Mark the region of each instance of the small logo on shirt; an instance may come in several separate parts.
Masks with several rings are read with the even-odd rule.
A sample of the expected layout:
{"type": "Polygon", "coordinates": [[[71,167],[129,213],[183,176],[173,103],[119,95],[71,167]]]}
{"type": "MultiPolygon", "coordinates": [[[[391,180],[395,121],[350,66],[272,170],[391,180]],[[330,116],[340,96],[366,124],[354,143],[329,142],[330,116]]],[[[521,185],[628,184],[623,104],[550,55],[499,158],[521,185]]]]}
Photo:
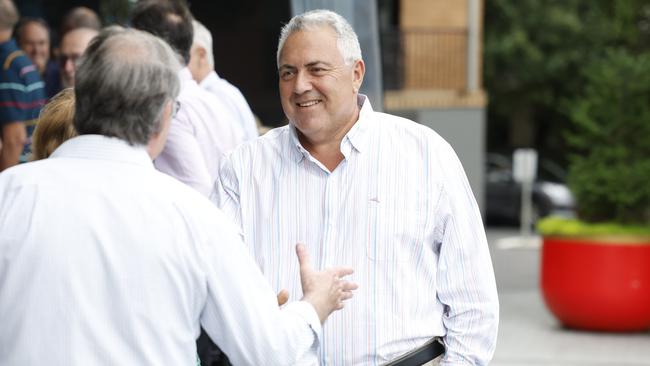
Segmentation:
{"type": "Polygon", "coordinates": [[[378,197],[372,197],[374,198],[370,198],[369,201],[371,202],[380,203],[380,201],[378,197]]]}

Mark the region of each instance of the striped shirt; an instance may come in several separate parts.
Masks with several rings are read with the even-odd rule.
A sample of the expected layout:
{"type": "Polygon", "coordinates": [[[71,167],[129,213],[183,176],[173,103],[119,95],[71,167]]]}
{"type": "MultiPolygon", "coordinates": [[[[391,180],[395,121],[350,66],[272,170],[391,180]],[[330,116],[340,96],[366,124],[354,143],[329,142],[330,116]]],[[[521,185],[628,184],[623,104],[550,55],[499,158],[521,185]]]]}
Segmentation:
{"type": "Polygon", "coordinates": [[[356,273],[350,278],[360,285],[354,297],[343,310],[335,313],[325,322],[320,350],[320,363],[324,365],[376,365],[384,363],[424,343],[433,336],[442,336],[447,350],[441,365],[486,365],[491,358],[495,347],[498,322],[498,301],[492,265],[479,211],[460,162],[450,145],[431,129],[408,120],[374,111],[365,97],[360,97],[361,112],[357,121],[341,142],[341,151],[345,159],[331,172],[303,148],[292,125],[275,129],[254,141],[240,146],[223,159],[220,176],[211,198],[240,225],[250,252],[275,290],[288,289],[293,299],[302,297],[299,275],[299,267],[292,248],[297,241],[308,245],[315,267],[320,268],[343,265],[353,267],[356,273]]]}
{"type": "Polygon", "coordinates": [[[28,140],[21,158],[23,162],[28,160],[31,149],[31,136],[37,120],[41,107],[45,104],[46,100],[44,85],[36,68],[28,58],[17,46],[14,40],[0,44],[0,66],[2,70],[0,74],[0,127],[10,123],[21,122],[26,124],[28,140]]]}

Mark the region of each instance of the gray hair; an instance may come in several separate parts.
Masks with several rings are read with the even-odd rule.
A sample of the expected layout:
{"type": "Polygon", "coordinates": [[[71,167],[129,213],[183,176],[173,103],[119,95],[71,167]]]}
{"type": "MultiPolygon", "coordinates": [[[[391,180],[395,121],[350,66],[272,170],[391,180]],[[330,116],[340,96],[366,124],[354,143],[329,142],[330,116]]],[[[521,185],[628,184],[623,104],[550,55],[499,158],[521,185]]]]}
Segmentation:
{"type": "Polygon", "coordinates": [[[170,46],[157,37],[142,31],[114,26],[105,29],[91,42],[82,59],[75,76],[75,88],[76,104],[74,124],[79,134],[97,134],[119,138],[133,145],[146,145],[152,136],[161,130],[161,117],[165,103],[176,98],[180,89],[180,83],[177,74],[181,66],[170,46]]]}
{"type": "Polygon", "coordinates": [[[11,0],[0,0],[0,30],[11,30],[19,20],[19,15],[17,10],[15,6],[11,0]]]}
{"type": "Polygon", "coordinates": [[[362,60],[362,54],[358,38],[352,27],[343,17],[336,13],[328,10],[319,9],[310,11],[304,13],[293,17],[282,29],[278,44],[277,55],[277,60],[278,68],[280,65],[280,56],[285,43],[288,37],[295,32],[305,30],[312,30],[317,27],[328,26],[335,32],[337,39],[337,46],[346,64],[350,64],[358,60],[362,60]]]}
{"type": "Polygon", "coordinates": [[[193,39],[193,43],[202,47],[206,49],[208,62],[211,67],[214,67],[213,47],[213,43],[212,36],[210,32],[203,24],[196,20],[192,20],[194,35],[193,39]]]}

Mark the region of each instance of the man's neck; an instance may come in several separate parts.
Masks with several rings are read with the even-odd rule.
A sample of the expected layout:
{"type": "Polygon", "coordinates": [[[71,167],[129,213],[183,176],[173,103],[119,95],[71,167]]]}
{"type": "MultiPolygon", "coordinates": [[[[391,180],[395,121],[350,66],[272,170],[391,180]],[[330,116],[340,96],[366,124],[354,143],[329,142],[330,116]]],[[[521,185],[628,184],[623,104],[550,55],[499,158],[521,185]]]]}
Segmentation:
{"type": "Polygon", "coordinates": [[[299,133],[299,139],[304,148],[316,159],[322,163],[330,172],[333,172],[344,158],[344,155],[341,153],[340,148],[341,140],[333,140],[328,142],[317,144],[312,144],[299,133]]]}
{"type": "Polygon", "coordinates": [[[296,130],[299,140],[304,148],[315,158],[319,161],[332,173],[344,158],[344,156],[341,151],[341,142],[346,135],[358,120],[360,112],[358,108],[350,121],[337,131],[328,136],[321,137],[317,136],[307,136],[298,130],[296,130]]]}

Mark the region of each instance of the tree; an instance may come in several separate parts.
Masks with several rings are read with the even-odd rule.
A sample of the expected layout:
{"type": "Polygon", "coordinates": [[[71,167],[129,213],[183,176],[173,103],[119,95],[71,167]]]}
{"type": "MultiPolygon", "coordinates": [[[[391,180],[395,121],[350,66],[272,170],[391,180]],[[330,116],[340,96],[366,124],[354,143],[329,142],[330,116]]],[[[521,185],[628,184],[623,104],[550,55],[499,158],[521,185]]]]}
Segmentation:
{"type": "Polygon", "coordinates": [[[581,93],[585,83],[585,75],[581,71],[592,61],[603,57],[612,46],[632,50],[647,49],[650,30],[650,0],[565,0],[561,1],[517,0],[486,0],[485,80],[490,99],[488,112],[490,132],[488,146],[493,149],[498,145],[506,145],[510,148],[520,146],[532,146],[547,152],[551,151],[564,158],[563,130],[568,126],[570,105],[573,96],[581,93]],[[498,132],[508,131],[508,140],[498,139],[498,132]]]}

